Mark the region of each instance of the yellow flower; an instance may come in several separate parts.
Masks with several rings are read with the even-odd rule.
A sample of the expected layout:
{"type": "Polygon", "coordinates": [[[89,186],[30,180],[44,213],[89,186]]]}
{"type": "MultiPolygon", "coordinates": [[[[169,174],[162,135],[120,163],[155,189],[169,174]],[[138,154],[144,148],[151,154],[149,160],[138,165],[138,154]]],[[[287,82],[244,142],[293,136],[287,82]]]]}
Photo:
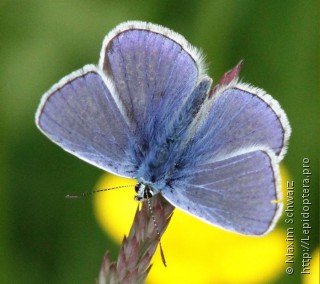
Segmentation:
{"type": "MultiPolygon", "coordinates": [[[[175,208],[172,219],[161,240],[168,266],[164,267],[161,260],[160,251],[156,252],[152,261],[153,266],[147,279],[148,283],[254,283],[269,282],[279,277],[285,270],[286,235],[284,230],[276,229],[265,237],[251,237],[243,236],[216,228],[205,223],[175,208]]],[[[135,193],[133,188],[124,188],[110,191],[104,194],[95,194],[94,203],[95,213],[101,227],[120,244],[124,234],[128,235],[138,203],[133,199],[135,193]]],[[[98,189],[130,184],[135,185],[136,181],[122,178],[106,173],[97,184],[98,189]]]]}

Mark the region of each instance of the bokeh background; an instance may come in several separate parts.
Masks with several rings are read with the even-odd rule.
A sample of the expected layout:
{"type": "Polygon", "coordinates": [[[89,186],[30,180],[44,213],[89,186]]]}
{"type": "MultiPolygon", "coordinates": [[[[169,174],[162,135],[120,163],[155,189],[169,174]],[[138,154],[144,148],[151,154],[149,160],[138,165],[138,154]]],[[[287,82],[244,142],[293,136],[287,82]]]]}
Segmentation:
{"type": "MultiPolygon", "coordinates": [[[[319,1],[257,1],[253,0],[231,1],[203,1],[199,0],[181,1],[164,0],[142,1],[87,1],[83,0],[53,1],[24,1],[0,1],[0,8],[0,164],[0,283],[92,283],[98,274],[103,255],[108,248],[112,257],[116,258],[119,247],[101,228],[95,218],[92,199],[71,200],[63,199],[66,194],[92,190],[103,172],[68,154],[52,143],[37,130],[34,123],[34,114],[42,94],[62,77],[88,63],[97,63],[103,38],[116,25],[127,20],[140,20],[154,22],[168,27],[182,34],[194,45],[203,49],[209,64],[209,73],[216,82],[221,75],[244,58],[245,62],[241,75],[242,80],[265,89],[278,100],[287,113],[293,130],[288,153],[284,162],[291,178],[295,182],[296,238],[296,273],[289,277],[283,271],[274,283],[301,283],[300,271],[301,252],[298,241],[301,236],[300,224],[302,172],[302,159],[307,156],[311,162],[312,235],[310,245],[313,252],[319,245],[319,170],[318,166],[319,140],[319,1]]],[[[287,229],[283,219],[279,226],[287,229]]],[[[133,196],[133,190],[127,193],[133,196]]]]}

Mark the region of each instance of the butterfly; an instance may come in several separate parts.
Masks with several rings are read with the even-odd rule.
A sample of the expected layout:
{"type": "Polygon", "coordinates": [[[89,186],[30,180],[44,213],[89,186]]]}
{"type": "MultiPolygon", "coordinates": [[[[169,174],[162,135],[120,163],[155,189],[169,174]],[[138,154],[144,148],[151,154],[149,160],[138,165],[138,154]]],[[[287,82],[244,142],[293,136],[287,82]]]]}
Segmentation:
{"type": "Polygon", "coordinates": [[[266,234],[273,228],[281,213],[282,207],[279,186],[279,163],[285,155],[291,130],[287,117],[277,101],[263,90],[239,81],[238,77],[242,62],[225,74],[213,88],[212,80],[207,74],[203,55],[182,36],[167,28],[154,24],[136,21],[130,21],[118,25],[104,39],[98,65],[87,65],[63,78],[44,94],[36,113],[36,125],[48,138],[68,152],[93,165],[120,176],[137,179],[136,200],[143,200],[159,193],[174,206],[212,225],[240,234],[258,236],[266,234]]]}

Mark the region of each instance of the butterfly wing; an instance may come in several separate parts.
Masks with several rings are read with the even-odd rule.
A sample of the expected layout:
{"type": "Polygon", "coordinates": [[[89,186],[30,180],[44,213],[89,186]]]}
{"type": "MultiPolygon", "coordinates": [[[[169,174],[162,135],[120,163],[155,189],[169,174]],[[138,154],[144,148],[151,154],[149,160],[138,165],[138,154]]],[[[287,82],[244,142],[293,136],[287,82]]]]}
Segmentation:
{"type": "Polygon", "coordinates": [[[272,149],[279,161],[284,157],[291,131],[286,114],[281,108],[278,102],[264,91],[246,84],[239,83],[235,80],[228,85],[218,89],[203,107],[205,111],[209,107],[208,114],[203,123],[195,132],[193,142],[190,151],[200,160],[209,158],[215,160],[221,158],[234,150],[255,147],[266,147],[272,149]]]}
{"type": "Polygon", "coordinates": [[[133,177],[135,170],[135,164],[132,159],[131,146],[135,141],[131,132],[126,118],[121,111],[121,107],[112,94],[113,87],[111,82],[107,80],[103,74],[94,65],[88,65],[64,78],[43,96],[36,115],[36,124],[43,133],[65,150],[86,161],[98,167],[110,172],[127,177],[133,177]]]}
{"type": "Polygon", "coordinates": [[[276,159],[272,151],[251,149],[253,150],[243,154],[239,152],[232,155],[232,157],[219,161],[206,163],[195,167],[188,173],[178,179],[172,180],[169,186],[164,189],[161,193],[168,201],[178,208],[211,224],[231,231],[246,235],[260,236],[265,234],[272,229],[280,214],[281,210],[281,204],[277,202],[280,199],[278,166],[276,159]]]}
{"type": "Polygon", "coordinates": [[[232,231],[247,235],[263,235],[271,229],[279,217],[281,206],[278,202],[272,202],[280,199],[278,166],[279,161],[283,158],[291,131],[286,115],[277,102],[262,90],[240,83],[235,80],[231,80],[228,76],[224,80],[227,84],[219,86],[209,96],[195,120],[196,127],[189,129],[193,134],[185,148],[181,150],[181,154],[174,167],[167,175],[166,179],[168,186],[162,190],[162,194],[172,203],[178,207],[210,223],[232,231]]]}
{"type": "Polygon", "coordinates": [[[160,133],[164,126],[172,119],[178,109],[191,93],[202,77],[204,68],[200,52],[190,46],[183,37],[165,28],[156,25],[139,22],[128,22],[120,25],[107,35],[102,48],[99,67],[89,66],[66,77],[45,94],[38,109],[36,117],[36,124],[49,138],[66,150],[84,160],[105,170],[127,177],[137,177],[136,171],[148,149],[150,140],[160,133]]]}
{"type": "Polygon", "coordinates": [[[113,30],[104,41],[100,59],[99,66],[114,82],[119,98],[123,103],[125,111],[130,120],[130,124],[139,142],[140,147],[136,152],[145,152],[151,139],[155,139],[174,119],[183,104],[203,77],[204,73],[204,68],[200,52],[194,48],[180,35],[166,28],[154,24],[139,22],[126,22],[113,30]]]}

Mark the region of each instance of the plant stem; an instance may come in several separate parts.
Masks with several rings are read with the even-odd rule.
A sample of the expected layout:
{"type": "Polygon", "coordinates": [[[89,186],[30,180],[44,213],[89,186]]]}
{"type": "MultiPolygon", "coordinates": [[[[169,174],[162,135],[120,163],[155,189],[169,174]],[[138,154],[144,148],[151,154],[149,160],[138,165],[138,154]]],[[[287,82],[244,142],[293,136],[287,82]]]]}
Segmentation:
{"type": "MultiPolygon", "coordinates": [[[[152,266],[150,263],[162,235],[166,229],[170,221],[174,208],[171,204],[166,201],[159,193],[148,200],[144,201],[140,210],[138,205],[137,209],[129,235],[124,237],[120,250],[117,261],[111,263],[109,252],[107,252],[104,258],[100,272],[99,279],[97,283],[102,284],[127,284],[144,283],[152,266]]],[[[166,265],[163,254],[161,249],[161,255],[165,266],[166,265]]]]}

